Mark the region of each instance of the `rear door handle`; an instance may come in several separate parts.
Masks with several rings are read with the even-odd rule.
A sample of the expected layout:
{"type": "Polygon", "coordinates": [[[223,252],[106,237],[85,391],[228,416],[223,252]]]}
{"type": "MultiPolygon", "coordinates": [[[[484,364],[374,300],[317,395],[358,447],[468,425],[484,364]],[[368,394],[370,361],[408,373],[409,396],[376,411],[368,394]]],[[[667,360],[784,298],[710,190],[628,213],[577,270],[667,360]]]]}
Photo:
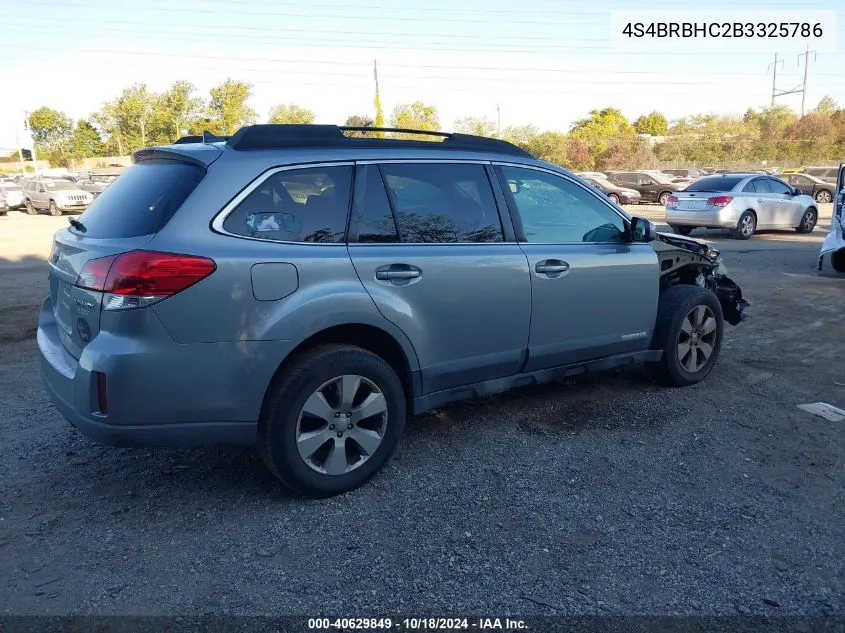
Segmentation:
{"type": "Polygon", "coordinates": [[[381,267],[377,269],[375,275],[377,280],[403,280],[416,279],[420,277],[422,272],[419,268],[405,264],[392,264],[390,265],[381,267]]]}
{"type": "Polygon", "coordinates": [[[570,267],[568,263],[558,260],[545,260],[537,263],[535,266],[536,273],[546,274],[563,273],[569,271],[570,267]]]}
{"type": "Polygon", "coordinates": [[[420,271],[416,270],[385,270],[376,272],[376,278],[380,280],[405,279],[412,279],[420,277],[420,271]]]}

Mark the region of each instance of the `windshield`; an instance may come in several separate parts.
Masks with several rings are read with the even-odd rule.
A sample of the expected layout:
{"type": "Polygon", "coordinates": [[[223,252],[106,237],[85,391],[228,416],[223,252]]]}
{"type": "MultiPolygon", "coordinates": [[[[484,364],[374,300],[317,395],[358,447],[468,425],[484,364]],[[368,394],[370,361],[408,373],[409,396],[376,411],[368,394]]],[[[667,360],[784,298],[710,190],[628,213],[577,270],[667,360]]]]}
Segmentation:
{"type": "Polygon", "coordinates": [[[78,188],[72,183],[68,181],[60,180],[62,181],[46,182],[43,183],[46,189],[51,190],[75,190],[78,188]]]}
{"type": "Polygon", "coordinates": [[[674,180],[674,177],[664,174],[652,173],[648,174],[653,177],[656,181],[662,184],[672,184],[674,180]]]}
{"type": "Polygon", "coordinates": [[[598,185],[609,188],[615,188],[616,186],[605,178],[593,177],[585,179],[592,184],[598,185]]]}

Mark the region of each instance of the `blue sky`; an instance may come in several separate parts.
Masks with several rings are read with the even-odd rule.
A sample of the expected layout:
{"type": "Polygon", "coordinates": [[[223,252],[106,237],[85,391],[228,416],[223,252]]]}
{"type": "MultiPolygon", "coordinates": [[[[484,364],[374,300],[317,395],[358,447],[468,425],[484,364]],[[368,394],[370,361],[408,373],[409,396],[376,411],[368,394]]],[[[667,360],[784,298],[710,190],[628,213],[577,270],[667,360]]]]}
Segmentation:
{"type": "MultiPolygon", "coordinates": [[[[294,101],[315,111],[319,123],[341,122],[351,114],[372,112],[374,58],[378,60],[382,100],[387,113],[398,103],[420,100],[437,105],[445,130],[460,116],[487,116],[494,120],[499,106],[502,127],[532,123],[543,129],[564,129],[595,107],[617,106],[631,119],[655,109],[675,118],[694,112],[742,113],[747,107],[769,104],[772,85],[770,64],[776,51],[782,55],[777,88],[790,89],[801,83],[803,71],[794,52],[772,50],[764,52],[705,52],[693,39],[678,43],[676,52],[647,51],[625,52],[613,47],[610,27],[612,10],[672,11],[700,8],[702,4],[677,0],[600,0],[588,3],[569,0],[438,0],[414,4],[392,0],[238,0],[0,0],[0,147],[12,147],[24,112],[47,104],[77,119],[88,115],[130,83],[141,82],[158,91],[178,79],[189,79],[204,96],[210,87],[229,76],[255,85],[251,104],[263,121],[274,104],[294,101]]],[[[841,0],[743,0],[741,9],[758,11],[761,21],[774,9],[837,10],[837,49],[811,60],[807,105],[812,108],[824,94],[845,104],[845,13],[841,0]]],[[[709,9],[741,8],[732,1],[716,0],[705,5],[709,9]]],[[[800,94],[777,100],[799,109],[800,94]]]]}

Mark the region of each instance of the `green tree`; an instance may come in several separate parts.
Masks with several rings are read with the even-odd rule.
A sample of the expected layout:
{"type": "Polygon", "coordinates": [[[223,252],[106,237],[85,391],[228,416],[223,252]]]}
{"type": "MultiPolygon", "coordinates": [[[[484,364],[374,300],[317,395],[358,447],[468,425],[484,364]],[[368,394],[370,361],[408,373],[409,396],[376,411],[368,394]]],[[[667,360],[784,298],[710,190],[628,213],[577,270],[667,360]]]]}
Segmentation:
{"type": "Polygon", "coordinates": [[[309,124],[314,122],[315,116],[313,112],[305,108],[294,103],[288,104],[280,104],[271,109],[269,116],[269,123],[278,124],[309,124]]]}
{"type": "Polygon", "coordinates": [[[38,158],[47,160],[51,165],[66,165],[68,158],[69,143],[72,135],[72,121],[65,113],[46,107],[42,107],[30,114],[27,120],[27,126],[32,136],[38,158]]]}
{"type": "MultiPolygon", "coordinates": [[[[345,125],[351,127],[373,127],[374,124],[373,119],[366,115],[351,115],[345,120],[345,125]]],[[[354,137],[363,137],[368,135],[372,136],[373,133],[361,132],[347,132],[348,135],[354,137]]]]}
{"type": "Polygon", "coordinates": [[[126,153],[126,145],[114,102],[108,102],[102,105],[100,110],[91,116],[91,120],[98,129],[103,140],[104,152],[111,155],[124,156],[126,153]]]}
{"type": "Polygon", "coordinates": [[[665,136],[668,132],[668,121],[664,115],[658,112],[654,111],[647,115],[640,116],[633,124],[637,133],[655,136],[665,136]]]}
{"type": "Polygon", "coordinates": [[[195,89],[192,83],[183,80],[176,82],[169,88],[155,97],[154,102],[154,108],[155,130],[153,134],[155,142],[164,144],[171,143],[189,133],[201,116],[204,108],[204,103],[201,98],[193,96],[195,89]]]}
{"type": "Polygon", "coordinates": [[[208,107],[208,117],[205,129],[219,135],[232,135],[242,126],[254,124],[257,116],[255,112],[247,103],[252,95],[252,87],[249,83],[237,81],[229,79],[209,90],[211,98],[208,107]]]}
{"type": "Polygon", "coordinates": [[[76,124],[69,142],[69,156],[75,160],[99,156],[103,156],[103,144],[99,133],[89,121],[81,120],[76,124]]]}
{"type": "Polygon", "coordinates": [[[496,135],[496,123],[486,117],[463,117],[455,121],[454,128],[457,132],[461,133],[494,138],[496,135]]]}
{"type": "Polygon", "coordinates": [[[812,112],[827,114],[831,114],[831,115],[839,109],[838,105],[835,99],[829,96],[824,96],[820,101],[816,107],[812,112]]]}
{"type": "Polygon", "coordinates": [[[539,129],[535,126],[530,124],[522,126],[511,126],[504,129],[502,135],[504,139],[527,150],[531,140],[539,134],[539,129]]]}
{"type": "MultiPolygon", "coordinates": [[[[419,101],[409,104],[401,104],[396,106],[393,111],[391,119],[391,127],[411,129],[427,131],[440,131],[440,125],[438,113],[436,107],[419,101]]],[[[396,138],[418,138],[418,135],[413,135],[395,134],[396,138]]]]}
{"type": "Polygon", "coordinates": [[[618,139],[612,140],[608,148],[596,157],[595,164],[596,168],[602,171],[617,169],[621,170],[640,169],[647,169],[655,166],[656,160],[649,144],[645,139],[636,138],[632,139],[618,139]]]}
{"type": "MultiPolygon", "coordinates": [[[[378,86],[376,83],[375,97],[374,98],[375,116],[373,126],[379,128],[383,128],[385,125],[385,119],[378,86]]],[[[384,133],[377,133],[376,136],[383,137],[384,133]]]]}
{"type": "Polygon", "coordinates": [[[154,129],[154,103],[156,99],[156,95],[150,91],[145,84],[135,84],[124,89],[115,102],[115,111],[123,137],[127,142],[129,152],[153,144],[152,133],[154,129]]]}
{"type": "Polygon", "coordinates": [[[581,139],[588,147],[594,162],[597,157],[609,149],[612,141],[620,139],[633,139],[636,131],[626,117],[617,108],[609,107],[601,110],[592,110],[587,118],[576,121],[571,128],[571,135],[575,138],[581,139]]]}

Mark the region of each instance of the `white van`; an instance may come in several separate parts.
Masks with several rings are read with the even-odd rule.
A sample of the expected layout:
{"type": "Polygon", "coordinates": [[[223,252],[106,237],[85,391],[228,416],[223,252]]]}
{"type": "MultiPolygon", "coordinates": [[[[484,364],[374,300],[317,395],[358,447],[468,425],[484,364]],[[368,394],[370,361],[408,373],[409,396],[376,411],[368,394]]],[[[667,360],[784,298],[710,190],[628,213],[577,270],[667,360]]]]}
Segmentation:
{"type": "Polygon", "coordinates": [[[845,164],[840,164],[836,178],[836,193],[830,231],[823,243],[819,257],[818,267],[821,271],[824,255],[829,254],[831,265],[836,271],[845,273],[845,164]]]}

